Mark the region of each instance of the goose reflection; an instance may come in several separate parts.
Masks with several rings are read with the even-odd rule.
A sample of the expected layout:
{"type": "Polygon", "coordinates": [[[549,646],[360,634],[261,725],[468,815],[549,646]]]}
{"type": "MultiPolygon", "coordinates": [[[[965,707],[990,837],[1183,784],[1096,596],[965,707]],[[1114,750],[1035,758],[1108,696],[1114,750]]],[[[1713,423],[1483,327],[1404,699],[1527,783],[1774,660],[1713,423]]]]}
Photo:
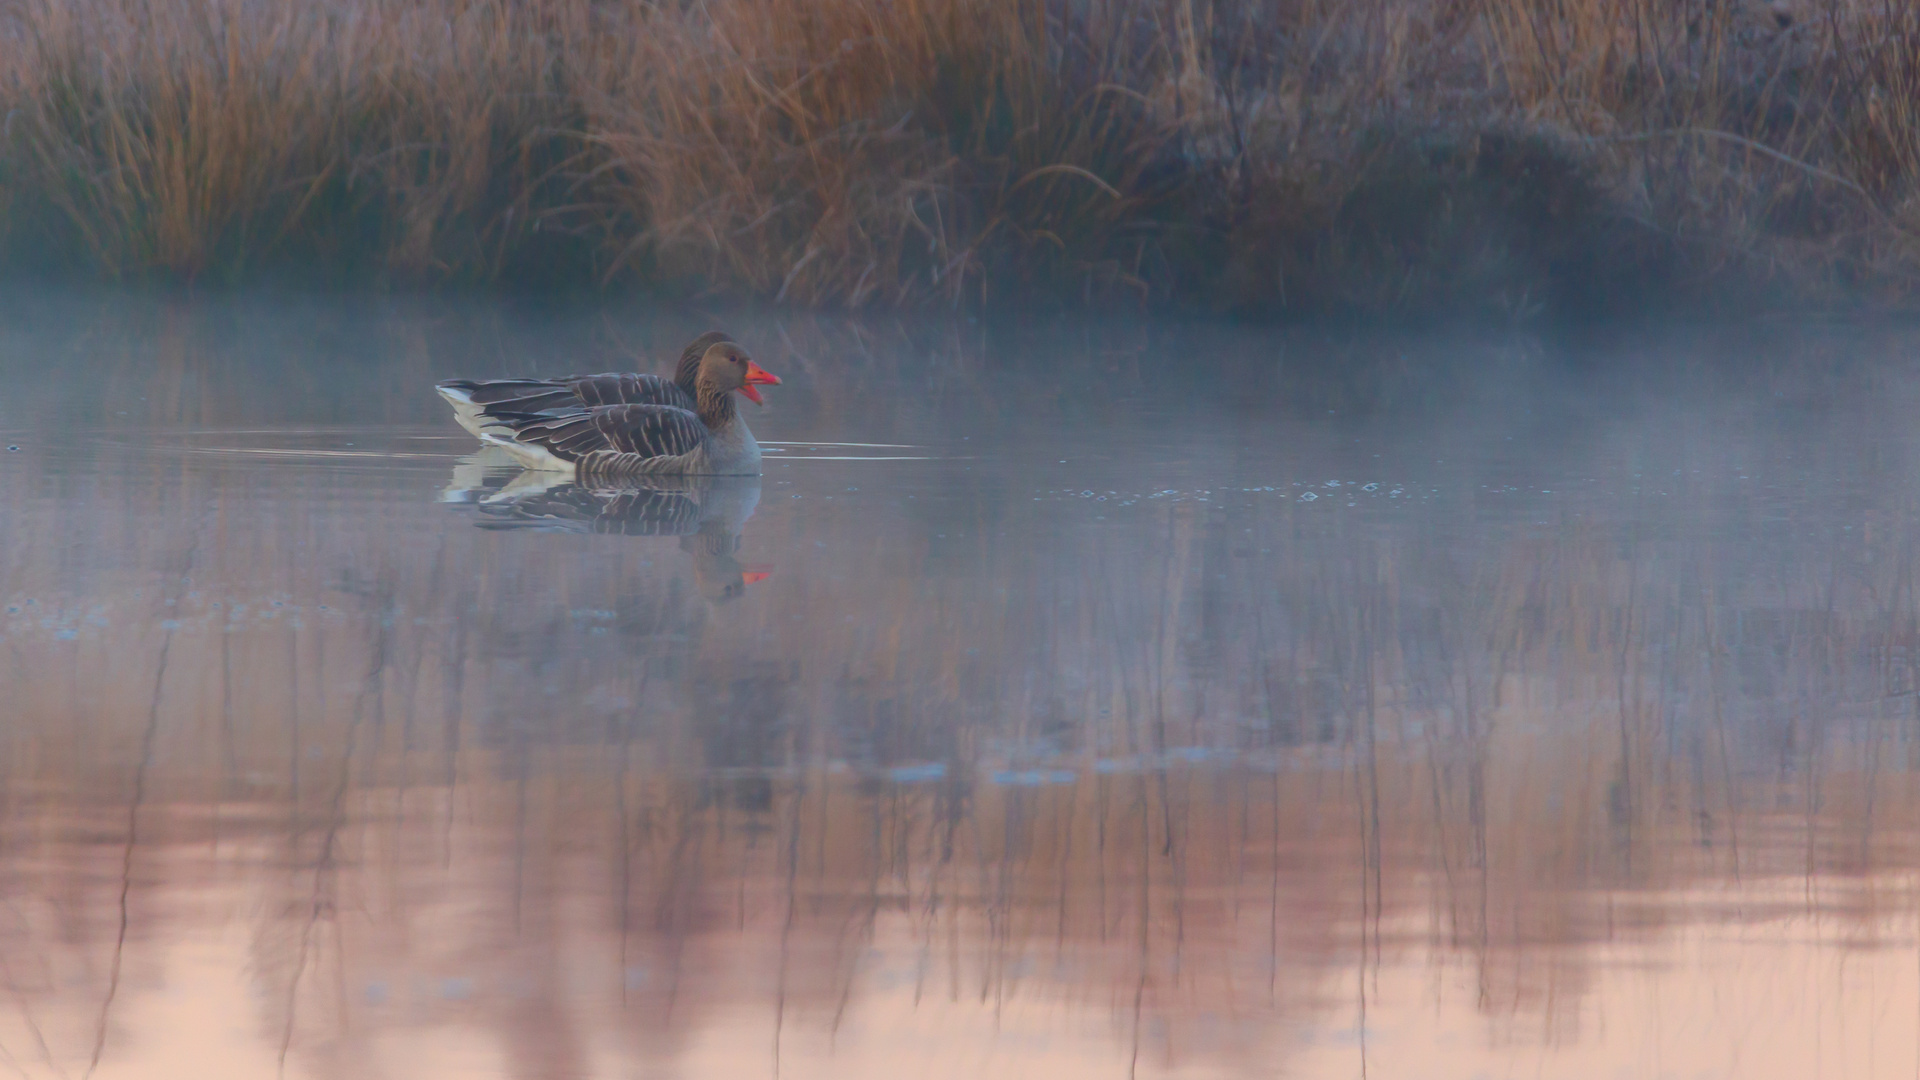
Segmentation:
{"type": "Polygon", "coordinates": [[[769,577],[771,567],[742,565],[737,556],[745,523],[757,507],[762,482],[755,476],[662,476],[630,478],[614,486],[583,486],[548,473],[522,472],[507,477],[481,463],[467,462],[458,468],[441,501],[471,505],[479,515],[476,526],[491,530],[526,530],[609,535],[678,537],[680,548],[691,556],[696,589],[708,602],[721,603],[743,596],[747,586],[769,577]]]}

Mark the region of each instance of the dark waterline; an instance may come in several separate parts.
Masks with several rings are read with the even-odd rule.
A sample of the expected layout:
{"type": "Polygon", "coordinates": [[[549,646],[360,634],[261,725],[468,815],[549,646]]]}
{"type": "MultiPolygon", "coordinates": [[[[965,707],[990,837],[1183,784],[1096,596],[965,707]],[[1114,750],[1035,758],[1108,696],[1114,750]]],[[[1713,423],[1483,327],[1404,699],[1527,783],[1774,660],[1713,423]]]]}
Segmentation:
{"type": "Polygon", "coordinates": [[[0,974],[0,1069],[30,1076],[1129,1076],[1910,1076],[1920,1058],[1920,624],[1916,337],[1861,328],[1694,330],[1571,354],[1528,341],[1278,335],[1201,325],[1050,324],[1034,329],[733,316],[726,324],[784,384],[750,420],[771,451],[764,479],[592,493],[490,466],[429,389],[439,377],[615,369],[632,348],[665,358],[706,321],[630,310],[504,311],[474,301],[168,300],[71,293],[9,297],[1,333],[0,531],[0,974]]]}

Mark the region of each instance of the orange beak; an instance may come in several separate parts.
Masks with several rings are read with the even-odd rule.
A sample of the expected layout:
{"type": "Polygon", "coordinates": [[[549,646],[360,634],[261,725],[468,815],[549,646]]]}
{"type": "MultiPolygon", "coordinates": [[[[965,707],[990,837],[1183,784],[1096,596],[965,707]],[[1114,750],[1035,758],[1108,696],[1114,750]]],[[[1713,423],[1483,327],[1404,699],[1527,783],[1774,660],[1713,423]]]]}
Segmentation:
{"type": "Polygon", "coordinates": [[[764,400],[755,388],[755,384],[779,385],[781,380],[763,369],[751,361],[748,361],[744,382],[739,391],[743,396],[757,404],[764,405],[764,400]]]}
{"type": "Polygon", "coordinates": [[[751,567],[743,567],[742,578],[743,584],[750,585],[760,582],[770,577],[774,568],[772,564],[758,564],[751,567]]]}

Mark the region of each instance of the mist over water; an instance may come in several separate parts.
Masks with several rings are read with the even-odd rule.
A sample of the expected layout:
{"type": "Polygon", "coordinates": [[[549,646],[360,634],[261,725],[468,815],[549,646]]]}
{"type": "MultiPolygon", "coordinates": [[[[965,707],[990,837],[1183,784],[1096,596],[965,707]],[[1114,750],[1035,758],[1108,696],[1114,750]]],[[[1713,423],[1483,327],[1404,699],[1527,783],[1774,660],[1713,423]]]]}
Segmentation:
{"type": "Polygon", "coordinates": [[[1911,1076],[1920,1057],[1919,459],[1914,337],[1894,330],[1796,326],[1643,332],[1603,344],[1265,332],[1198,325],[1061,322],[1031,328],[415,302],[16,293],[1,306],[0,512],[0,1070],[26,1076],[1361,1076],[1911,1076]],[[769,452],[766,476],[604,493],[534,480],[481,458],[430,388],[436,378],[622,369],[721,324],[783,381],[748,418],[769,452]]]}

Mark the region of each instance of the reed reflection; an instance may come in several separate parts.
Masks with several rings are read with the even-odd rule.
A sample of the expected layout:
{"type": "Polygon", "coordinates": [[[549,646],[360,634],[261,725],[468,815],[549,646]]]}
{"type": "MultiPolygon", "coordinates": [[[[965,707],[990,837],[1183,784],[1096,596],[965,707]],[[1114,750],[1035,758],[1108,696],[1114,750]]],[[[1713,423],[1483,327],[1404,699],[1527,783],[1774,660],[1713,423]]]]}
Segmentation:
{"type": "MultiPolygon", "coordinates": [[[[1339,451],[1201,470],[1114,440],[1098,488],[1038,477],[1027,459],[798,464],[755,487],[597,491],[457,473],[458,510],[432,503],[449,458],[405,468],[131,448],[0,474],[0,659],[8,721],[0,730],[0,1044],[24,1073],[157,1076],[177,1057],[198,1075],[596,1075],[893,1075],[992,1062],[1005,1075],[1246,1074],[1450,1075],[1550,1059],[1553,1076],[1616,1068],[1649,1043],[1637,1002],[1694,1002],[1672,1060],[1716,1061],[1743,1039],[1756,1076],[1911,1074],[1920,870],[1920,622],[1914,599],[1920,470],[1893,425],[1783,446],[1698,402],[1593,438],[1577,468],[1378,485],[1339,451]],[[756,556],[782,565],[739,602],[701,582],[744,580],[756,556]],[[1846,1057],[1871,1022],[1878,1058],[1846,1057]],[[1631,469],[1608,464],[1608,438],[1632,448],[1631,469]]],[[[1409,432],[1436,456],[1466,455],[1451,429],[1409,432]]],[[[1219,431],[1183,433],[1195,461],[1218,462],[1219,431]]]]}

